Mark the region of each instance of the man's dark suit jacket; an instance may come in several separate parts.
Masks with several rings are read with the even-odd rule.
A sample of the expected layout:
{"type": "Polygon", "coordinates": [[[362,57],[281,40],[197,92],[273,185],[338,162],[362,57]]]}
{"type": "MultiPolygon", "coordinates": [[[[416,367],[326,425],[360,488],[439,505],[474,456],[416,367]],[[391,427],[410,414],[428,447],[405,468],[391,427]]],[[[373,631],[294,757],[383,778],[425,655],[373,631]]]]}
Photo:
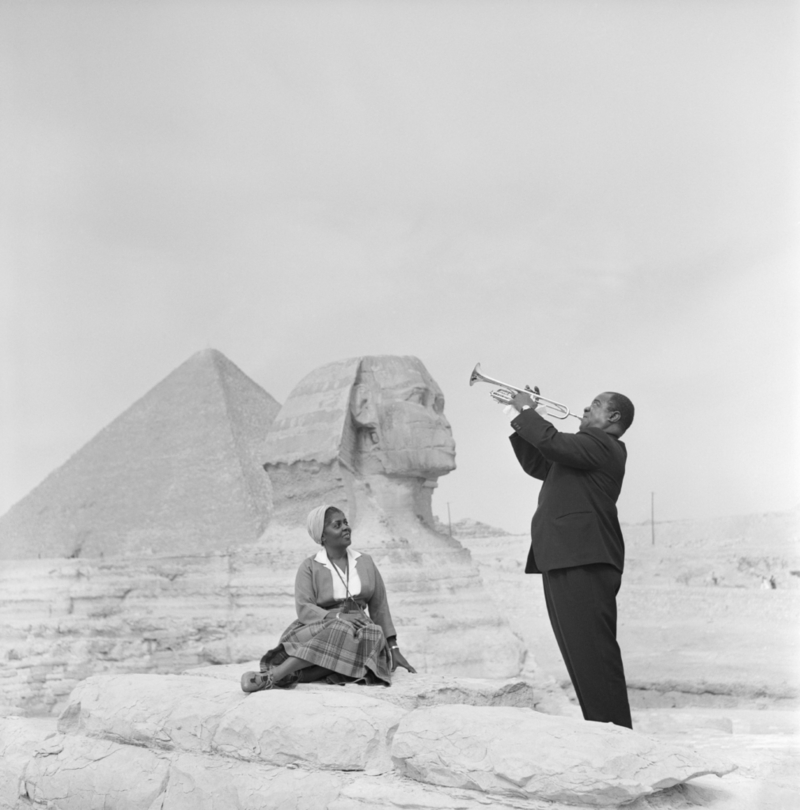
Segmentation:
{"type": "Polygon", "coordinates": [[[618,519],[616,505],[624,475],[627,452],[623,442],[597,428],[588,428],[575,434],[561,433],[532,408],[517,415],[510,425],[516,431],[510,438],[515,454],[526,473],[543,481],[531,527],[532,542],[525,573],[535,573],[596,563],[608,563],[622,571],[624,563],[624,543],[618,519]]]}

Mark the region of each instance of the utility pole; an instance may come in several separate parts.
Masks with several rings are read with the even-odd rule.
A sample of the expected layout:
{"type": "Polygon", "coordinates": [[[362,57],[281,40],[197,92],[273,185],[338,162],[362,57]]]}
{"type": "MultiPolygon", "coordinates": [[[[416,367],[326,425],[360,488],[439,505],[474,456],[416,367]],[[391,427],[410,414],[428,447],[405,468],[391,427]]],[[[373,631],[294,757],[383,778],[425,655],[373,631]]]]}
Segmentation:
{"type": "Polygon", "coordinates": [[[654,492],[651,492],[651,543],[654,547],[655,543],[654,517],[654,492]]]}

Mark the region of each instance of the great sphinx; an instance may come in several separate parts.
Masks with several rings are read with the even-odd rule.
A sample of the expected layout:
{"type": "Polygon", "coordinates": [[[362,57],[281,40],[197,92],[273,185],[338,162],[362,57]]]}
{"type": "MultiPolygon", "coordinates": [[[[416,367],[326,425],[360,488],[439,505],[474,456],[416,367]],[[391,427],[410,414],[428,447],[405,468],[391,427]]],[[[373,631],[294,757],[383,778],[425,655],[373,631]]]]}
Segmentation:
{"type": "Polygon", "coordinates": [[[489,677],[509,677],[520,673],[524,649],[484,587],[470,554],[457,540],[435,529],[431,500],[439,477],[455,469],[455,444],[444,411],[444,394],[418,358],[411,356],[366,356],[333,362],[317,368],[298,383],[278,413],[264,445],[263,460],[273,491],[273,514],[262,540],[265,547],[301,559],[315,550],[304,529],[308,510],[326,501],[344,509],[353,527],[354,546],[374,555],[392,593],[392,608],[402,628],[403,645],[428,672],[453,671],[456,667],[460,674],[489,677]]]}

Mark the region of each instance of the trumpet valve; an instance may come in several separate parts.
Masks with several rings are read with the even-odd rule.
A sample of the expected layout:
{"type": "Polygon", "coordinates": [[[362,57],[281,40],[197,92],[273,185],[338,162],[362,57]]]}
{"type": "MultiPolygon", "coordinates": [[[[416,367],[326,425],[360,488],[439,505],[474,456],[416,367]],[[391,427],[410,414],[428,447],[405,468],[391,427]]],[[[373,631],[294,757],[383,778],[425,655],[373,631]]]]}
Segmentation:
{"type": "Polygon", "coordinates": [[[510,403],[513,399],[517,392],[506,388],[501,388],[491,392],[490,396],[499,403],[504,404],[510,403]]]}

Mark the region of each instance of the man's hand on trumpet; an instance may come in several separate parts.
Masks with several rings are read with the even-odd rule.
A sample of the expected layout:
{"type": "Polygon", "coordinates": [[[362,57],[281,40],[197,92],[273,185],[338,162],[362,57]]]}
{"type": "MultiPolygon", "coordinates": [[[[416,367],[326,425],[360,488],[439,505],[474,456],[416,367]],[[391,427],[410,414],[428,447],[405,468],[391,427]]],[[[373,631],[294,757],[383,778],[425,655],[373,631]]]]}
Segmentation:
{"type": "Polygon", "coordinates": [[[510,399],[509,403],[518,413],[528,408],[534,408],[538,414],[543,417],[547,415],[547,409],[545,404],[539,402],[536,396],[539,392],[538,388],[532,389],[526,386],[529,391],[522,391],[518,392],[510,399]]]}

